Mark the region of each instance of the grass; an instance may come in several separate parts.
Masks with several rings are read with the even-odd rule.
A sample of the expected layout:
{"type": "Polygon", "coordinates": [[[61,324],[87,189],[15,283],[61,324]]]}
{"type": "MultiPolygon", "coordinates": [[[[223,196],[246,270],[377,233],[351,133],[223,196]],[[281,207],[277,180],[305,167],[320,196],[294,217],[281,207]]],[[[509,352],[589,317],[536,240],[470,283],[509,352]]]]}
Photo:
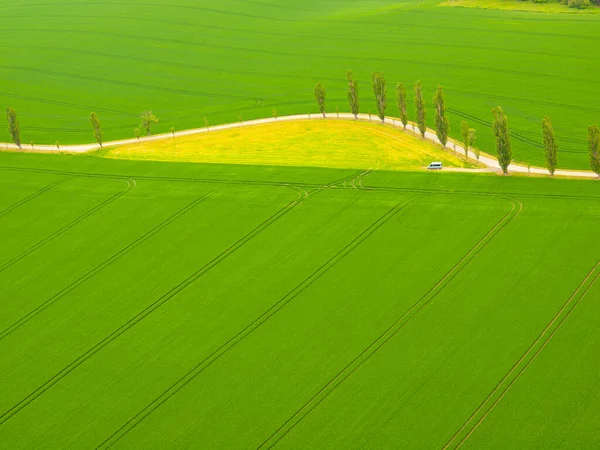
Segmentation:
{"type": "Polygon", "coordinates": [[[589,448],[597,446],[598,388],[597,327],[600,196],[595,181],[378,170],[368,174],[356,169],[230,165],[123,160],[90,156],[1,153],[0,166],[0,447],[5,448],[163,448],[167,447],[396,448],[456,448],[467,435],[464,448],[589,448]]]}
{"type": "MultiPolygon", "coordinates": [[[[543,166],[541,119],[547,115],[553,120],[559,142],[559,167],[587,169],[587,127],[597,120],[600,89],[596,75],[600,69],[600,61],[595,50],[600,16],[596,14],[543,14],[486,9],[438,7],[439,0],[334,2],[325,0],[267,0],[256,3],[233,0],[207,5],[190,0],[171,2],[113,1],[79,2],[41,0],[34,3],[3,4],[2,51],[0,103],[13,106],[19,112],[23,142],[71,144],[93,141],[88,117],[93,110],[100,116],[106,140],[132,137],[142,111],[152,109],[160,119],[156,132],[168,132],[172,125],[178,130],[204,126],[204,117],[214,124],[271,116],[274,108],[281,114],[317,112],[312,90],[315,83],[322,80],[327,88],[327,111],[347,110],[345,70],[352,69],[359,82],[362,112],[375,111],[370,85],[371,71],[383,71],[388,81],[388,112],[397,116],[394,95],[396,83],[402,81],[410,88],[417,79],[423,81],[429,127],[434,125],[430,101],[438,84],[444,85],[453,138],[459,138],[460,122],[465,119],[478,131],[480,148],[493,154],[494,144],[490,126],[492,106],[501,105],[509,117],[515,160],[543,166]]],[[[5,127],[1,128],[0,141],[10,139],[5,127]]],[[[408,115],[414,119],[412,103],[408,115]]]]}
{"type": "Polygon", "coordinates": [[[551,0],[545,3],[537,3],[530,0],[447,0],[440,4],[440,6],[471,8],[492,9],[510,11],[518,11],[557,14],[555,13],[580,14],[597,14],[600,10],[597,6],[592,6],[588,8],[584,9],[569,8],[568,6],[556,1],[551,0]]]}
{"type": "Polygon", "coordinates": [[[408,133],[404,133],[390,126],[383,126],[378,123],[352,122],[344,120],[315,120],[284,122],[224,130],[152,142],[142,142],[100,151],[96,155],[110,158],[123,159],[212,163],[293,166],[395,170],[412,170],[425,168],[431,161],[441,161],[446,167],[477,167],[476,163],[468,162],[450,152],[408,133]]]}

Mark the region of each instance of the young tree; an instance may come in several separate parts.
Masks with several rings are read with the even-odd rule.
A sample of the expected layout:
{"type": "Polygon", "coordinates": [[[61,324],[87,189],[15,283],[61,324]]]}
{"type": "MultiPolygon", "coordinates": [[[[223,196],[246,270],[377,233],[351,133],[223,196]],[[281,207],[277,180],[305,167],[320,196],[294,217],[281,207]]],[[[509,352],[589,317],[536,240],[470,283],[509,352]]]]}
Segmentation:
{"type": "Polygon", "coordinates": [[[346,77],[348,81],[348,88],[347,95],[351,112],[357,120],[359,111],[359,94],[357,81],[353,79],[353,74],[351,70],[346,71],[346,77]]]}
{"type": "Polygon", "coordinates": [[[445,113],[445,103],[443,89],[439,84],[437,90],[434,96],[433,101],[435,109],[435,116],[436,134],[439,140],[443,147],[445,147],[448,140],[449,125],[449,121],[445,113]]]}
{"type": "Polygon", "coordinates": [[[469,127],[467,121],[462,120],[461,125],[461,136],[462,138],[465,151],[465,157],[468,158],[468,153],[470,145],[469,132],[469,127]]]}
{"type": "Polygon", "coordinates": [[[60,144],[58,140],[55,142],[55,144],[57,148],[57,150],[60,150],[60,144]]]}
{"type": "Polygon", "coordinates": [[[205,116],[204,119],[204,123],[208,133],[210,131],[209,128],[209,122],[207,118],[205,116]]]}
{"type": "Polygon", "coordinates": [[[339,106],[336,106],[336,116],[338,120],[339,118],[339,112],[340,114],[339,106]]]}
{"type": "Polygon", "coordinates": [[[326,91],[324,85],[320,82],[319,82],[315,85],[314,90],[314,95],[319,107],[319,110],[322,114],[324,118],[326,117],[325,113],[325,109],[326,91]]]}
{"type": "Polygon", "coordinates": [[[385,111],[387,106],[386,101],[386,82],[383,73],[377,72],[373,72],[372,77],[372,84],[373,90],[375,97],[378,116],[383,124],[385,120],[385,111]]]}
{"type": "Polygon", "coordinates": [[[90,116],[90,122],[92,126],[93,130],[94,138],[98,143],[102,148],[103,142],[103,135],[99,119],[94,111],[90,116]]]}
{"type": "Polygon", "coordinates": [[[477,137],[476,132],[476,130],[472,128],[469,128],[468,135],[468,140],[469,148],[473,149],[474,152],[476,157],[477,161],[479,161],[480,155],[480,150],[476,147],[475,146],[475,142],[477,137]]]}
{"type": "Polygon", "coordinates": [[[415,107],[417,120],[416,121],[421,134],[424,139],[426,130],[426,121],[425,108],[422,93],[422,85],[420,81],[417,81],[414,87],[415,91],[415,107]]]}
{"type": "Polygon", "coordinates": [[[170,130],[174,139],[175,136],[175,128],[173,125],[170,129],[170,130]]]}
{"type": "Polygon", "coordinates": [[[146,132],[147,136],[151,136],[151,129],[153,124],[157,124],[160,120],[154,115],[152,111],[144,111],[140,116],[141,120],[140,127],[142,129],[146,132]]]}
{"type": "Polygon", "coordinates": [[[6,107],[6,114],[8,125],[8,130],[14,143],[21,149],[20,127],[16,111],[11,107],[6,107]]]}
{"type": "Polygon", "coordinates": [[[278,120],[277,109],[272,109],[272,113],[273,117],[277,123],[278,120]]]}
{"type": "Polygon", "coordinates": [[[498,106],[492,109],[492,112],[494,116],[493,128],[493,132],[496,138],[496,145],[498,161],[504,175],[508,175],[508,167],[512,160],[512,154],[510,138],[510,134],[508,130],[506,115],[503,112],[502,108],[498,106]]]}
{"type": "Polygon", "coordinates": [[[597,174],[600,180],[600,129],[596,124],[588,128],[588,140],[589,156],[590,166],[593,172],[597,174]]]}
{"type": "Polygon", "coordinates": [[[134,135],[138,140],[139,142],[140,138],[140,130],[141,129],[138,128],[134,129],[134,135]]]}
{"type": "Polygon", "coordinates": [[[401,121],[403,125],[404,131],[408,123],[407,109],[406,98],[407,93],[406,88],[402,83],[398,83],[396,87],[397,99],[397,105],[399,112],[401,121]]]}
{"type": "Polygon", "coordinates": [[[555,135],[551,121],[547,116],[542,121],[543,143],[544,143],[545,153],[546,165],[551,175],[553,176],[555,172],[557,164],[557,153],[558,147],[556,142],[555,135]]]}

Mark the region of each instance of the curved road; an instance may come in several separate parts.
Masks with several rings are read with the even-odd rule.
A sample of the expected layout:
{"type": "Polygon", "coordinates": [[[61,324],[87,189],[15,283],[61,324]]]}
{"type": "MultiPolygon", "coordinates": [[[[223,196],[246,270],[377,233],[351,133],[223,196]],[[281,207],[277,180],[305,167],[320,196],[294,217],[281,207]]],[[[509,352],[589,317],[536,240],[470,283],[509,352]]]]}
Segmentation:
{"type": "MultiPolygon", "coordinates": [[[[175,137],[182,137],[209,132],[262,124],[273,123],[277,121],[312,120],[322,119],[322,115],[318,114],[285,115],[277,118],[266,118],[220,125],[183,131],[175,132],[175,137]]],[[[31,151],[27,145],[22,146],[21,151],[48,152],[55,153],[63,152],[76,153],[84,153],[100,149],[99,144],[86,144],[82,145],[64,145],[58,149],[51,145],[34,145],[31,151]]],[[[455,169],[452,171],[473,172],[499,172],[501,169],[496,159],[489,154],[481,153],[479,162],[485,165],[487,169],[455,169]]],[[[533,166],[529,169],[525,166],[512,163],[509,167],[509,172],[549,175],[548,169],[533,166]]],[[[566,170],[556,170],[555,175],[564,177],[579,178],[597,178],[596,174],[590,171],[566,170]]],[[[447,150],[454,151],[464,157],[466,151],[459,142],[450,139],[446,146],[447,150]]],[[[114,147],[138,142],[136,138],[113,141],[103,143],[104,147],[114,147]]],[[[174,138],[171,133],[142,137],[140,141],[148,142],[174,138]]],[[[329,113],[325,116],[332,119],[355,120],[354,115],[347,113],[329,113]]],[[[386,117],[386,123],[397,128],[402,128],[401,119],[394,117],[386,117]]],[[[435,131],[428,128],[425,137],[435,143],[439,144],[435,131]]],[[[371,120],[367,114],[358,114],[358,120],[365,121],[378,121],[377,115],[373,115],[371,120]]],[[[9,150],[20,150],[15,144],[1,143],[0,147],[9,150]]],[[[418,131],[416,123],[410,122],[406,127],[414,132],[418,131]]],[[[469,158],[475,160],[474,155],[470,151],[469,158]]]]}

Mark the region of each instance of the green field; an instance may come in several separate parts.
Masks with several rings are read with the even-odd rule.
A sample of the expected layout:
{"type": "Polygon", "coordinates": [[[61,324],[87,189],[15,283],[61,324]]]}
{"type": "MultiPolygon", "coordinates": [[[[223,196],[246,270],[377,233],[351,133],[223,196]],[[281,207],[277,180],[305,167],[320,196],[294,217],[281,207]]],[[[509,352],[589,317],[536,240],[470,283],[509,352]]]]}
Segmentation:
{"type": "Polygon", "coordinates": [[[600,443],[600,368],[598,359],[600,307],[598,223],[600,219],[600,194],[594,181],[447,173],[375,172],[335,169],[124,161],[92,157],[2,153],[0,163],[0,448],[271,448],[533,448],[596,448],[600,443]]]}
{"type": "MultiPolygon", "coordinates": [[[[396,114],[393,87],[398,80],[410,85],[421,78],[428,103],[437,84],[444,85],[454,137],[458,137],[460,120],[467,119],[479,131],[481,150],[494,151],[489,126],[492,106],[501,105],[509,117],[516,160],[543,165],[539,120],[546,115],[552,117],[560,144],[559,168],[587,168],[586,128],[599,119],[600,59],[597,49],[600,14],[555,14],[438,6],[441,0],[409,1],[374,0],[342,1],[320,0],[224,0],[220,2],[181,0],[172,2],[39,0],[35,2],[2,2],[0,9],[1,37],[0,100],[19,111],[24,143],[83,143],[93,140],[87,116],[93,111],[99,114],[108,140],[133,136],[140,112],[151,108],[161,120],[156,132],[204,126],[204,116],[213,124],[270,116],[275,108],[281,114],[316,112],[312,91],[315,82],[323,80],[328,90],[328,111],[347,110],[344,73],[350,67],[359,80],[363,111],[375,110],[369,83],[371,71],[379,70],[387,74],[389,99],[388,113],[396,114]]],[[[8,141],[8,134],[3,126],[0,140],[8,141]]],[[[433,125],[431,110],[427,120],[433,125]]]]}

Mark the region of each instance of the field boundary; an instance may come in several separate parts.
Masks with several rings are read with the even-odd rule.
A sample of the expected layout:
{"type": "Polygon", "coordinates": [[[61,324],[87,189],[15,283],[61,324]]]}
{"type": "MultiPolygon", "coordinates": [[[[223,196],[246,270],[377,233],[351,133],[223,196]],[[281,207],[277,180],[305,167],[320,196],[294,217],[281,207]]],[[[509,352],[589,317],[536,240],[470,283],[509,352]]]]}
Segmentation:
{"type": "MultiPolygon", "coordinates": [[[[493,191],[485,192],[453,189],[413,188],[386,186],[372,186],[362,184],[366,177],[371,174],[377,169],[366,169],[366,175],[359,180],[361,190],[378,192],[413,192],[450,194],[512,196],[555,199],[569,199],[591,201],[600,201],[600,197],[553,194],[546,194],[526,192],[503,192],[493,191]]],[[[240,179],[196,178],[141,175],[132,175],[128,177],[141,181],[145,180],[165,182],[198,183],[229,184],[255,186],[269,186],[313,188],[317,189],[322,188],[324,184],[314,183],[305,183],[297,181],[277,181],[240,179]]],[[[0,166],[0,170],[8,170],[38,173],[50,173],[62,175],[70,175],[101,178],[124,179],[126,175],[69,171],[63,171],[56,169],[44,169],[32,167],[0,166]]],[[[334,182],[329,182],[328,187],[344,187],[334,182]]],[[[350,179],[351,175],[341,179],[340,184],[345,178],[350,179]]],[[[338,168],[339,171],[354,169],[344,169],[338,168]]],[[[319,168],[323,170],[329,170],[326,168],[319,168]]]]}
{"type": "MultiPolygon", "coordinates": [[[[8,151],[30,153],[86,153],[103,149],[142,142],[146,143],[225,130],[250,126],[269,124],[289,121],[308,120],[321,120],[326,119],[379,122],[378,118],[368,114],[358,114],[357,118],[351,113],[326,113],[324,117],[318,114],[300,114],[266,118],[231,123],[155,135],[129,139],[105,142],[102,147],[98,144],[65,145],[60,148],[50,145],[33,145],[31,150],[8,143],[0,143],[0,151],[8,151]]],[[[461,156],[483,164],[490,170],[498,172],[502,171],[496,159],[490,154],[482,152],[478,160],[474,157],[473,152],[466,152],[462,144],[454,139],[449,139],[444,149],[448,151],[452,151],[461,156]]],[[[540,175],[549,175],[549,171],[541,167],[528,167],[513,163],[508,168],[508,172],[524,173],[540,175]]],[[[569,178],[597,178],[596,174],[591,171],[571,170],[556,170],[554,175],[569,178]]],[[[419,139],[417,125],[413,122],[409,122],[405,130],[399,118],[389,115],[386,119],[387,124],[404,131],[409,130],[419,139]]],[[[426,128],[425,138],[441,146],[434,129],[426,128]]]]}
{"type": "Polygon", "coordinates": [[[527,369],[545,348],[589,291],[600,277],[600,261],[598,261],[581,282],[573,293],[521,357],[488,395],[478,407],[444,446],[442,450],[447,450],[459,439],[457,444],[452,448],[457,449],[464,444],[504,397],[527,369]],[[481,412],[481,416],[477,419],[481,412]]]}
{"type": "Polygon", "coordinates": [[[433,287],[407,310],[387,329],[374,341],[350,362],[272,434],[258,446],[258,449],[265,448],[273,448],[308,415],[346,380],[352,375],[390,340],[443,290],[473,259],[476,255],[480,253],[494,237],[506,227],[523,210],[523,205],[517,200],[506,197],[502,197],[513,205],[511,210],[502,217],[433,287]]]}

